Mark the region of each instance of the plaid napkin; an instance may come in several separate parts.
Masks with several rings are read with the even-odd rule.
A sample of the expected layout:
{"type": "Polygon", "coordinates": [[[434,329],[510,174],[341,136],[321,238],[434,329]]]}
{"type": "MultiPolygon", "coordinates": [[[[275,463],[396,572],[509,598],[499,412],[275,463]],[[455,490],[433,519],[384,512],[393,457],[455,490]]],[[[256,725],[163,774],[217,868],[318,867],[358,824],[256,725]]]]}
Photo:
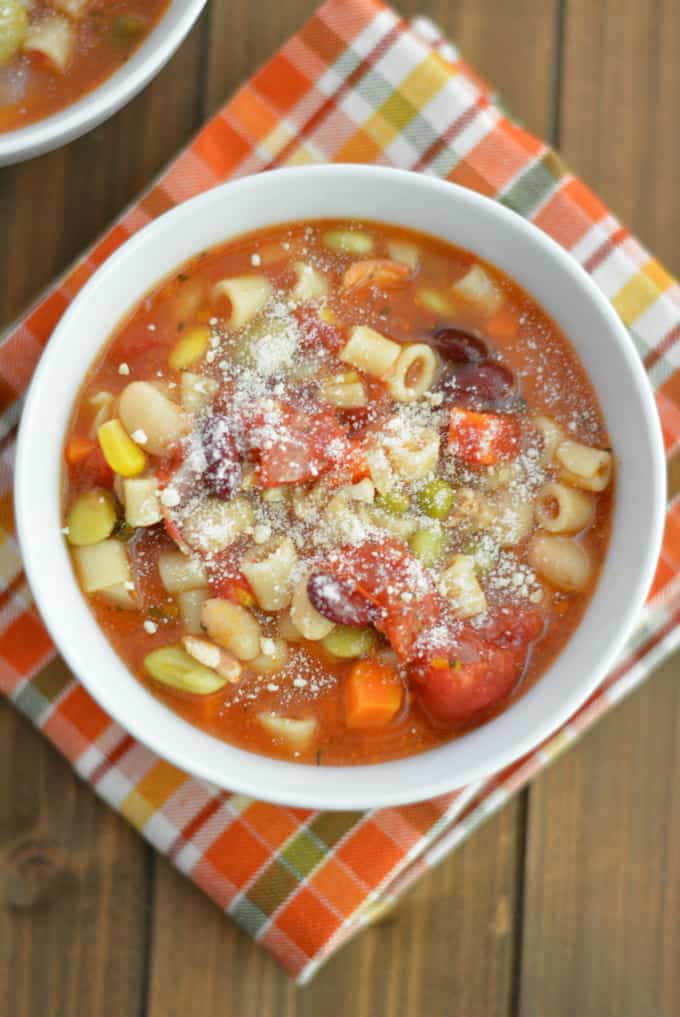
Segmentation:
{"type": "Polygon", "coordinates": [[[628,327],[655,389],[669,456],[680,440],[680,287],[547,146],[503,116],[489,89],[428,20],[404,21],[376,0],[329,0],[220,111],[137,204],[38,303],[0,344],[0,687],[69,760],[81,777],[302,982],[342,943],[455,846],[611,706],[645,678],[680,640],[680,512],[677,499],[670,505],[663,554],[644,617],[619,666],[569,723],[535,752],[490,780],[426,803],[363,813],[322,813],[275,806],[218,790],[163,762],[109,719],[80,685],[49,664],[56,652],[32,603],[13,534],[12,466],[21,399],[44,344],[71,299],[114,249],[158,214],[225,179],[277,166],[325,161],[375,162],[435,174],[493,196],[550,233],[588,270],[628,327]]]}

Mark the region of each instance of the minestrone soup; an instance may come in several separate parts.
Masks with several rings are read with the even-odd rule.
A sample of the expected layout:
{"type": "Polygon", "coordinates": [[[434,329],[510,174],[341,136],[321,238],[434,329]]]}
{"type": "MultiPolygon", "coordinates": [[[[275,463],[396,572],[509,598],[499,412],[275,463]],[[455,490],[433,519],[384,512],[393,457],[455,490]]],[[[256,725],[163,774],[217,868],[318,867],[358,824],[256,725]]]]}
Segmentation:
{"type": "Polygon", "coordinates": [[[133,674],[178,714],[220,738],[256,752],[320,764],[377,762],[423,751],[478,725],[502,709],[541,675],[568,640],[584,611],[606,552],[613,495],[613,458],[595,395],[567,339],[524,290],[472,254],[416,233],[376,223],[315,221],[256,232],[198,256],[150,294],[111,338],[83,385],[65,443],[64,532],[82,590],[108,639],[133,674]]]}
{"type": "Polygon", "coordinates": [[[0,0],[0,132],[14,130],[50,115],[71,104],[105,80],[129,58],[153,28],[169,4],[169,0],[0,0]]]}

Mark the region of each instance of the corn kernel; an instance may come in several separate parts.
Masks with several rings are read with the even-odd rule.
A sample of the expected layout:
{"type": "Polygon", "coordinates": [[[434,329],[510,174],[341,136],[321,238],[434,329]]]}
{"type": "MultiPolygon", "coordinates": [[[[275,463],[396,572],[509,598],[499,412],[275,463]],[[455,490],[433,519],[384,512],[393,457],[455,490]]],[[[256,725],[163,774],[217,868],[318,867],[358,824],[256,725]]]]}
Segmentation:
{"type": "Polygon", "coordinates": [[[115,473],[125,477],[135,476],[142,472],[146,464],[146,455],[131,439],[118,419],[113,419],[104,423],[98,428],[97,435],[99,443],[107,463],[115,473]]]}
{"type": "Polygon", "coordinates": [[[169,355],[169,364],[172,369],[178,371],[184,371],[195,365],[198,361],[202,359],[209,347],[211,335],[210,327],[202,325],[191,328],[175,345],[169,355]]]}

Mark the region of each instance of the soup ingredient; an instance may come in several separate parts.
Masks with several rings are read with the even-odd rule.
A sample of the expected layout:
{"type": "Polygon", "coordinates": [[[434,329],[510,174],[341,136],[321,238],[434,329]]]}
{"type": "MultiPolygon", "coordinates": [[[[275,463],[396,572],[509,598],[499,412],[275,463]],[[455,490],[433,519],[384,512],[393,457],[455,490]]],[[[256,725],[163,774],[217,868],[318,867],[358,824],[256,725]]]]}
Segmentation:
{"type": "MultiPolygon", "coordinates": [[[[309,577],[305,576],[295,585],[290,613],[291,621],[300,634],[305,638],[314,641],[321,640],[331,632],[335,623],[317,609],[309,594],[309,577]]],[[[331,600],[322,596],[317,602],[326,605],[330,604],[331,600]]],[[[312,583],[312,590],[316,591],[316,586],[312,583]]]]}
{"type": "Polygon", "coordinates": [[[257,619],[245,608],[220,598],[209,598],[203,605],[201,618],[202,623],[211,639],[219,645],[228,650],[241,661],[250,661],[257,657],[261,649],[261,630],[257,619]]]}
{"type": "Polygon", "coordinates": [[[351,658],[363,656],[369,652],[373,645],[376,637],[375,632],[372,628],[357,628],[340,625],[336,625],[334,629],[322,640],[322,645],[334,656],[341,658],[351,658]]]}
{"type": "Polygon", "coordinates": [[[165,449],[179,439],[185,428],[185,420],[181,409],[150,382],[138,381],[128,384],[121,394],[119,402],[120,419],[124,427],[130,435],[140,432],[146,436],[144,448],[154,455],[161,455],[165,449]]]}
{"type": "Polygon", "coordinates": [[[411,272],[408,266],[400,262],[387,260],[366,260],[354,262],[345,272],[342,281],[343,288],[356,291],[365,287],[374,286],[387,290],[403,286],[409,279],[411,272]]]}
{"type": "Polygon", "coordinates": [[[393,515],[400,516],[407,512],[411,506],[410,498],[404,491],[392,490],[387,492],[379,494],[375,500],[376,508],[389,513],[393,515]]]}
{"type": "Polygon", "coordinates": [[[412,553],[396,540],[368,540],[360,544],[342,547],[328,570],[340,580],[346,588],[359,593],[376,608],[373,623],[376,629],[384,634],[399,657],[407,661],[420,632],[437,621],[440,615],[441,606],[430,575],[412,553]]]}
{"type": "Polygon", "coordinates": [[[297,552],[290,537],[280,537],[269,541],[265,544],[248,552],[241,562],[241,569],[261,608],[267,611],[279,611],[289,606],[292,598],[293,582],[293,574],[297,560],[297,552]]]}
{"type": "Polygon", "coordinates": [[[298,751],[308,746],[318,732],[318,723],[314,717],[300,718],[284,717],[271,712],[262,712],[257,715],[259,723],[273,738],[283,741],[292,750],[298,751]]]}
{"type": "Polygon", "coordinates": [[[452,486],[442,478],[435,478],[418,491],[417,499],[419,506],[426,515],[436,519],[444,519],[450,512],[454,502],[454,492],[452,486]]]}
{"type": "Polygon", "coordinates": [[[408,543],[415,556],[424,566],[431,568],[440,560],[446,549],[447,543],[446,533],[439,525],[418,528],[410,537],[408,543]]]}
{"type": "Polygon", "coordinates": [[[25,51],[39,54],[50,63],[52,69],[61,74],[65,73],[71,64],[75,42],[74,31],[68,19],[59,15],[48,15],[30,24],[22,46],[25,51]]]}
{"type": "Polygon", "coordinates": [[[487,609],[486,597],[477,577],[475,566],[475,560],[471,555],[455,554],[448,562],[446,567],[439,577],[439,590],[447,599],[456,616],[463,619],[482,613],[487,609]]]}
{"type": "Polygon", "coordinates": [[[587,587],[593,569],[590,558],[584,547],[569,537],[543,534],[539,532],[534,535],[529,542],[528,555],[531,564],[537,572],[560,590],[570,593],[580,592],[587,587]]]}
{"type": "Polygon", "coordinates": [[[595,513],[595,502],[592,495],[556,481],[544,485],[538,493],[535,506],[536,520],[541,527],[551,533],[576,533],[592,524],[595,513]]]}
{"type": "Polygon", "coordinates": [[[610,451],[593,448],[574,441],[567,440],[560,443],[555,450],[554,456],[561,469],[560,478],[576,487],[591,491],[598,492],[604,490],[609,484],[611,480],[613,464],[613,459],[610,451]]]}
{"type": "Polygon", "coordinates": [[[323,240],[325,245],[334,252],[341,254],[360,256],[366,256],[372,252],[374,244],[372,237],[368,234],[359,230],[339,229],[329,231],[324,234],[323,240]]]}
{"type": "Polygon", "coordinates": [[[109,467],[117,474],[124,477],[132,477],[141,473],[146,465],[146,455],[130,437],[118,419],[112,419],[103,424],[98,428],[97,435],[100,446],[109,467]]]}
{"type": "Polygon", "coordinates": [[[213,670],[232,684],[238,683],[242,670],[240,663],[232,654],[205,639],[201,639],[194,636],[183,636],[182,641],[184,648],[188,654],[201,664],[213,670]]]}
{"type": "Polygon", "coordinates": [[[482,267],[478,264],[473,264],[465,274],[453,285],[452,290],[456,296],[475,305],[480,310],[490,316],[499,310],[504,301],[503,293],[482,267]]]}
{"type": "Polygon", "coordinates": [[[488,350],[486,344],[480,339],[470,333],[458,328],[446,327],[435,331],[429,339],[430,344],[442,354],[449,361],[462,364],[469,363],[476,364],[486,360],[488,356],[488,350]]]}
{"type": "Polygon", "coordinates": [[[130,565],[125,547],[122,543],[114,539],[106,539],[97,543],[76,547],[74,553],[75,562],[83,590],[87,593],[97,592],[130,581],[130,565]]]}
{"type": "Polygon", "coordinates": [[[195,326],[187,331],[175,345],[172,350],[169,357],[169,364],[175,371],[185,371],[194,366],[203,358],[210,345],[211,331],[208,326],[195,326]]]}
{"type": "Polygon", "coordinates": [[[432,386],[438,366],[437,356],[429,346],[423,343],[411,343],[402,348],[396,360],[385,377],[390,395],[398,402],[404,403],[413,402],[420,398],[432,386]]]}
{"type": "Polygon", "coordinates": [[[470,633],[465,639],[446,648],[439,649],[414,677],[422,683],[419,689],[419,700],[433,720],[454,726],[509,695],[519,677],[519,669],[509,651],[486,645],[470,633]]]}
{"type": "Polygon", "coordinates": [[[228,679],[201,664],[180,646],[169,646],[153,651],[144,658],[144,667],[151,677],[162,684],[182,691],[200,695],[211,694],[223,688],[228,679]]]}
{"type": "Polygon", "coordinates": [[[242,464],[235,440],[229,429],[229,422],[225,417],[213,416],[206,418],[201,434],[201,441],[205,464],[201,479],[206,488],[219,499],[227,501],[235,495],[242,477],[242,464]]]}
{"type": "Polygon", "coordinates": [[[155,477],[138,477],[134,478],[124,478],[122,485],[126,524],[132,527],[146,527],[151,526],[160,521],[162,517],[158,493],[157,481],[155,477]]]}
{"type": "Polygon", "coordinates": [[[310,575],[307,584],[307,595],[315,610],[331,621],[346,628],[351,627],[360,628],[369,625],[375,613],[369,600],[358,591],[353,591],[349,585],[326,573],[316,572],[310,575]]]}
{"type": "Polygon", "coordinates": [[[114,501],[109,492],[98,488],[92,488],[79,496],[71,508],[67,519],[68,539],[73,546],[81,546],[95,544],[109,537],[113,530],[117,520],[117,514],[114,501]]]}
{"type": "Polygon", "coordinates": [[[179,593],[204,587],[209,583],[204,567],[198,559],[186,555],[179,551],[163,551],[158,558],[158,569],[161,581],[167,593],[179,593]]]}
{"type": "Polygon", "coordinates": [[[516,455],[519,450],[519,429],[516,417],[508,415],[480,413],[453,407],[450,414],[449,425],[449,442],[456,456],[464,463],[471,466],[494,466],[503,459],[516,455]]]}
{"type": "Polygon", "coordinates": [[[288,645],[284,639],[261,638],[261,652],[250,662],[250,666],[257,674],[275,674],[286,666],[288,659],[288,645]]]}
{"type": "Polygon", "coordinates": [[[487,363],[468,363],[456,368],[442,380],[442,385],[447,399],[470,400],[481,403],[490,409],[504,404],[512,394],[515,386],[514,377],[511,371],[502,364],[487,363]]]}
{"type": "Polygon", "coordinates": [[[29,24],[28,15],[25,7],[21,0],[2,0],[0,7],[0,66],[8,63],[20,49],[26,37],[29,24]]]}
{"type": "Polygon", "coordinates": [[[394,719],[401,708],[404,696],[403,684],[396,670],[375,660],[358,661],[353,667],[347,680],[345,695],[345,718],[349,729],[360,729],[384,726],[394,719]]]}

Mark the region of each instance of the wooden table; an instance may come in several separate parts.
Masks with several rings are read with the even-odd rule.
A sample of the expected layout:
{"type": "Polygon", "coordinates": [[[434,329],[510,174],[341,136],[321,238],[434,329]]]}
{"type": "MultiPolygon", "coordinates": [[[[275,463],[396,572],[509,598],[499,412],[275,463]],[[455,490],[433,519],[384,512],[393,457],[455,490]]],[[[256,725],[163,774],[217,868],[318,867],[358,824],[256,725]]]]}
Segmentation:
{"type": "MultiPolygon", "coordinates": [[[[4,703],[0,713],[0,1016],[11,1017],[207,1017],[292,1015],[362,1017],[575,1017],[677,1017],[680,1009],[680,693],[674,659],[411,893],[391,916],[338,954],[307,989],[296,990],[272,961],[80,782],[54,750],[4,703]]],[[[428,13],[458,42],[469,60],[499,87],[526,125],[559,146],[571,164],[676,273],[680,272],[680,61],[680,3],[668,0],[401,0],[403,14],[428,13]]],[[[313,11],[313,0],[279,0],[264,7],[249,0],[214,0],[176,57],[144,94],[104,126],[59,152],[0,173],[0,324],[8,323],[141,190],[214,109],[313,11]]]]}

